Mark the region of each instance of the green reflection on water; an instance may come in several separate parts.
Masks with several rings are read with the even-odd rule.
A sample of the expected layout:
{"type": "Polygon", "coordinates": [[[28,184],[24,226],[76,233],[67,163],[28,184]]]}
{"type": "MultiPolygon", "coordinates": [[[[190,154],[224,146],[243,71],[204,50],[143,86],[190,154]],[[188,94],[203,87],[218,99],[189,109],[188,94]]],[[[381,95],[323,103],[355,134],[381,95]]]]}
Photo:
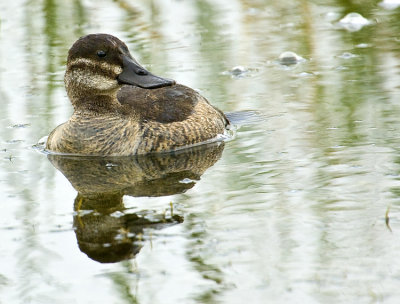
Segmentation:
{"type": "MultiPolygon", "coordinates": [[[[113,273],[109,275],[109,276],[112,280],[119,291],[119,293],[120,293],[124,303],[129,303],[133,304],[140,303],[136,296],[137,290],[132,290],[134,287],[130,285],[130,280],[126,276],[124,273],[113,273]]],[[[127,273],[128,273],[132,266],[130,262],[126,261],[125,263],[124,261],[124,268],[125,268],[127,273]]]]}
{"type": "MultiPolygon", "coordinates": [[[[13,3],[1,4],[0,31],[1,56],[0,96],[3,107],[0,114],[2,211],[0,231],[3,242],[1,257],[5,260],[0,279],[1,290],[0,301],[49,302],[115,300],[131,303],[148,303],[154,295],[163,294],[161,286],[168,280],[174,286],[165,302],[206,303],[243,301],[252,295],[254,300],[320,302],[370,302],[400,299],[397,288],[399,267],[397,260],[399,219],[399,92],[400,11],[380,8],[379,1],[169,1],[103,1],[97,2],[44,0],[21,2],[18,10],[8,9],[13,3]],[[184,194],[168,194],[167,200],[184,206],[184,221],[175,227],[174,234],[168,236],[168,227],[153,238],[154,249],[138,253],[139,269],[130,260],[112,266],[100,266],[89,260],[78,248],[76,234],[85,230],[75,231],[79,216],[74,215],[73,197],[81,198],[41,155],[28,148],[69,116],[71,109],[63,87],[63,73],[68,48],[78,37],[91,32],[109,32],[122,37],[140,60],[155,72],[168,76],[173,74],[198,89],[214,104],[226,111],[249,109],[261,112],[263,119],[253,124],[246,122],[239,128],[235,139],[227,143],[223,157],[184,194]],[[356,33],[336,28],[336,22],[350,12],[358,12],[372,23],[356,33]],[[283,67],[275,61],[286,50],[294,51],[308,60],[295,66],[283,67]],[[254,70],[245,77],[237,77],[224,73],[239,64],[254,70]],[[162,261],[166,254],[161,244],[170,251],[182,248],[170,261],[162,261]],[[388,215],[393,233],[389,234],[384,222],[387,206],[392,206],[388,215]],[[185,265],[176,276],[167,274],[179,262],[185,265]],[[179,287],[186,282],[177,276],[190,277],[185,291],[179,287]],[[25,128],[9,126],[28,124],[25,128]]],[[[148,193],[139,199],[129,200],[118,192],[116,197],[128,206],[118,205],[117,211],[136,210],[138,203],[162,215],[158,200],[148,198],[148,193]]],[[[110,219],[110,214],[85,219],[110,219]]]]}

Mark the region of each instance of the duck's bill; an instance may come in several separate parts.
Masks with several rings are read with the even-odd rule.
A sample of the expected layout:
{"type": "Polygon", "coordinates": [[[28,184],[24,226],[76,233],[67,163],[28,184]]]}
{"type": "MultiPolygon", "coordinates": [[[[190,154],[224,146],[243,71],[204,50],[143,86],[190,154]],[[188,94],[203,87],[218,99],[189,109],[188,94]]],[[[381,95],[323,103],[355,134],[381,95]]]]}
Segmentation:
{"type": "Polygon", "coordinates": [[[123,69],[122,73],[118,77],[118,81],[121,83],[133,85],[143,88],[150,89],[158,88],[168,86],[174,85],[176,83],[175,80],[160,77],[152,74],[141,66],[132,58],[125,55],[123,57],[123,69]]]}

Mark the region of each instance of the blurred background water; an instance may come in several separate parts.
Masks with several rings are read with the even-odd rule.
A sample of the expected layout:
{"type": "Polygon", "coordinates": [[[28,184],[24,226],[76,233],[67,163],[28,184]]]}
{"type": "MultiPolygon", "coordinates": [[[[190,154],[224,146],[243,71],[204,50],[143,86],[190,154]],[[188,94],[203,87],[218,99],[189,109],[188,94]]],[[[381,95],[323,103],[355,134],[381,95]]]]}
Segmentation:
{"type": "Polygon", "coordinates": [[[0,2],[0,241],[0,303],[244,303],[400,303],[400,39],[400,2],[395,0],[373,1],[263,0],[124,0],[53,0],[31,1],[16,0],[0,2]],[[229,114],[237,127],[236,138],[221,145],[208,147],[206,152],[196,150],[179,156],[179,167],[174,159],[133,159],[123,162],[117,159],[83,160],[51,158],[32,147],[56,126],[70,118],[72,108],[66,96],[63,81],[67,50],[79,36],[98,32],[110,33],[125,41],[135,57],[151,71],[197,89],[216,106],[229,114]],[[299,58],[278,58],[286,52],[294,52],[299,58]]]}

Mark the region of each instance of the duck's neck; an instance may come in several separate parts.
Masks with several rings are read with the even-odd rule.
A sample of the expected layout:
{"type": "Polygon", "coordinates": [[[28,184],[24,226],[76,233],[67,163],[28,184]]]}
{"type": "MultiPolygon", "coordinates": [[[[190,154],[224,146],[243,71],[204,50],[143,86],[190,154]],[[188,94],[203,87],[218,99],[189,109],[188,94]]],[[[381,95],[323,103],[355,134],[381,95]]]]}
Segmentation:
{"type": "Polygon", "coordinates": [[[116,111],[121,106],[117,99],[117,92],[121,87],[116,80],[109,80],[104,77],[85,77],[79,69],[74,71],[67,69],[64,79],[66,90],[69,98],[76,112],[110,113],[116,111]]]}
{"type": "Polygon", "coordinates": [[[72,104],[75,112],[99,114],[108,113],[118,112],[119,107],[121,106],[116,97],[116,94],[109,94],[105,95],[99,94],[79,96],[71,96],[68,94],[72,104]]]}

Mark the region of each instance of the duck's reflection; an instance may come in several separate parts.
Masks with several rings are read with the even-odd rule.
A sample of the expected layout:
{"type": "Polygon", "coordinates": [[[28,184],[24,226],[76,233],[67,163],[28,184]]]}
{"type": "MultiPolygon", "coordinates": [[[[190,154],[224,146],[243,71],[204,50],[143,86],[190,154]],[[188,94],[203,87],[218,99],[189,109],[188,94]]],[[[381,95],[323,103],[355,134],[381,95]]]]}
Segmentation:
{"type": "Polygon", "coordinates": [[[181,193],[193,187],[202,174],[220,158],[224,147],[223,141],[213,144],[205,145],[168,154],[154,154],[145,156],[123,157],[91,157],[56,155],[48,155],[49,159],[54,166],[63,173],[78,192],[74,205],[74,227],[80,250],[85,253],[92,259],[104,263],[116,262],[134,257],[141,249],[143,231],[148,228],[159,229],[182,222],[183,217],[172,212],[166,212],[158,214],[154,212],[128,213],[124,206],[123,195],[138,196],[163,196],[181,193]]]}

